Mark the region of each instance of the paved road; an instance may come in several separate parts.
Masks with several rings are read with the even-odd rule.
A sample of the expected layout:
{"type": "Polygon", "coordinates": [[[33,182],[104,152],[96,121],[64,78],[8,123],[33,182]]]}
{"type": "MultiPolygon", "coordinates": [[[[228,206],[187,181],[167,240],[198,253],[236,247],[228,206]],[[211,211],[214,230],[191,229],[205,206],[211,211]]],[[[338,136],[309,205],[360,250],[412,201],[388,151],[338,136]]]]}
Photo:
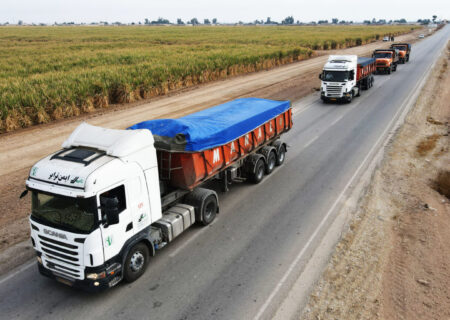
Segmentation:
{"type": "Polygon", "coordinates": [[[34,265],[0,282],[0,319],[31,319],[35,318],[58,319],[253,319],[259,314],[263,318],[270,318],[296,278],[313,250],[322,231],[316,232],[317,228],[380,137],[404,105],[449,38],[450,28],[447,28],[413,46],[412,57],[408,64],[400,66],[395,74],[376,77],[375,86],[350,104],[337,105],[323,104],[314,95],[294,104],[294,127],[284,138],[290,146],[285,164],[269,176],[260,185],[235,184],[227,194],[220,194],[221,212],[214,224],[206,228],[194,227],[154,257],[145,275],[137,283],[120,285],[112,290],[97,295],[80,292],[39,276],[34,265]],[[318,235],[313,241],[309,241],[314,234],[318,235]],[[282,287],[277,284],[284,278],[282,287]]]}

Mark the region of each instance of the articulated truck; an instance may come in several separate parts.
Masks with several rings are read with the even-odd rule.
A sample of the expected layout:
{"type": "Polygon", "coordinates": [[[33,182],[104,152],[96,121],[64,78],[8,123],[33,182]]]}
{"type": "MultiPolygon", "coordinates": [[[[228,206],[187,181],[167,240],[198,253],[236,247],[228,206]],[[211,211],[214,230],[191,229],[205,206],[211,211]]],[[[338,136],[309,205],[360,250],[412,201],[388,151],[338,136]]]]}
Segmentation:
{"type": "Polygon", "coordinates": [[[177,119],[165,119],[146,121],[136,124],[125,130],[106,129],[84,123],[79,125],[62,145],[62,149],[37,162],[31,169],[26,184],[27,189],[21,196],[31,193],[32,205],[30,218],[31,240],[37,255],[37,263],[40,273],[67,285],[93,291],[97,291],[115,286],[123,279],[129,282],[136,280],[144,273],[151,256],[175,239],[193,224],[210,225],[219,211],[218,195],[214,189],[204,187],[206,181],[217,180],[226,192],[231,182],[248,180],[257,184],[277,166],[283,165],[288,145],[280,140],[280,136],[290,130],[293,124],[290,102],[250,98],[236,100],[177,119]]]}
{"type": "Polygon", "coordinates": [[[391,74],[391,72],[395,72],[397,69],[397,67],[399,59],[399,51],[396,49],[378,49],[373,52],[373,53],[372,57],[375,58],[376,62],[376,72],[379,73],[383,72],[384,73],[391,74]]]}
{"type": "Polygon", "coordinates": [[[411,50],[411,44],[407,43],[396,43],[391,45],[391,48],[399,50],[399,62],[403,64],[409,61],[411,50]]]}
{"type": "Polygon", "coordinates": [[[335,101],[344,101],[350,103],[354,97],[360,96],[362,90],[370,89],[373,85],[374,81],[373,75],[376,70],[375,59],[371,58],[358,57],[355,55],[330,55],[324,67],[322,73],[318,76],[321,80],[321,98],[324,102],[335,101]]]}

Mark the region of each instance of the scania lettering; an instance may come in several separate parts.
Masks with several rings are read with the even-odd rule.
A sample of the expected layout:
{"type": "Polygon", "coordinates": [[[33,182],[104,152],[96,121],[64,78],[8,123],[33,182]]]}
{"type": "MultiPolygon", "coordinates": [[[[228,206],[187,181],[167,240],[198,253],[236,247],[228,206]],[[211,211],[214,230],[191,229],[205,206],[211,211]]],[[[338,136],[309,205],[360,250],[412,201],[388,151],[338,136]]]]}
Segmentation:
{"type": "Polygon", "coordinates": [[[334,55],[330,55],[324,67],[322,73],[318,76],[321,80],[321,98],[324,102],[335,101],[342,101],[351,102],[353,98],[359,96],[362,90],[370,89],[373,85],[374,81],[373,73],[375,72],[375,59],[371,58],[359,58],[355,55],[344,55],[340,56],[334,55]]]}
{"type": "Polygon", "coordinates": [[[136,124],[125,130],[115,130],[92,126],[85,123],[79,125],[62,145],[62,149],[37,162],[31,169],[26,183],[32,202],[30,221],[32,243],[37,255],[38,265],[40,273],[68,285],[95,291],[114,286],[123,279],[130,282],[140,277],[146,269],[150,258],[194,223],[205,225],[211,224],[219,211],[218,195],[214,190],[200,187],[207,181],[214,179],[220,181],[225,192],[233,181],[250,181],[258,184],[266,174],[271,174],[275,167],[283,164],[287,146],[279,137],[292,128],[292,113],[289,101],[276,101],[253,98],[236,100],[177,119],[166,119],[146,121],[136,124]]]}

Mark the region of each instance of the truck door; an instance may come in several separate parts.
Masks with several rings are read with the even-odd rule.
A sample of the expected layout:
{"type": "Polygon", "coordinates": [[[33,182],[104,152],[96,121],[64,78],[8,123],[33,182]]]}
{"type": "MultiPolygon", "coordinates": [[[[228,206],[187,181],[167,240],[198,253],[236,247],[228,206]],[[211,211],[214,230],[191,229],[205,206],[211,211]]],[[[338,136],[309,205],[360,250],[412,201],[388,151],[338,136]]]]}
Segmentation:
{"type": "MultiPolygon", "coordinates": [[[[101,226],[104,254],[104,259],[106,261],[118,254],[122,248],[126,240],[129,238],[127,234],[127,229],[132,220],[130,210],[128,207],[126,191],[126,185],[122,183],[99,193],[98,203],[101,204],[100,197],[118,199],[119,223],[111,225],[104,223],[101,226]]],[[[102,209],[101,210],[102,221],[106,221],[106,216],[102,209]]]]}

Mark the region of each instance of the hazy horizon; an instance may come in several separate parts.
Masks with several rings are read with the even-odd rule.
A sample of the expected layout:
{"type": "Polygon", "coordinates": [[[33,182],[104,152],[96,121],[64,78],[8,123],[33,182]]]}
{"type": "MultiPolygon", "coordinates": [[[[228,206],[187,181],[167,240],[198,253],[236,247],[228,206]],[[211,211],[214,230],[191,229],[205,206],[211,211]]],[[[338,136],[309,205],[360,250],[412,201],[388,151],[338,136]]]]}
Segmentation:
{"type": "Polygon", "coordinates": [[[179,0],[166,0],[162,2],[138,0],[121,1],[117,0],[99,0],[95,1],[81,0],[76,1],[72,0],[61,1],[53,0],[16,0],[5,3],[0,13],[0,23],[8,22],[14,24],[21,20],[25,23],[45,23],[49,24],[66,22],[85,23],[104,21],[112,22],[119,21],[123,23],[142,22],[146,19],[155,20],[162,17],[176,23],[177,18],[187,21],[195,17],[202,23],[204,18],[211,19],[216,18],[220,23],[251,22],[255,20],[266,20],[268,16],[274,21],[281,22],[286,16],[293,16],[295,21],[307,22],[337,18],[341,20],[360,22],[364,20],[380,19],[395,20],[403,18],[409,21],[415,21],[419,19],[431,19],[433,15],[437,15],[439,19],[446,19],[450,13],[450,1],[430,0],[425,3],[419,0],[401,1],[379,0],[370,6],[365,2],[358,0],[344,0],[338,3],[331,0],[319,0],[312,2],[289,0],[270,1],[266,0],[253,0],[243,1],[231,0],[224,2],[201,0],[188,2],[179,0]]]}

